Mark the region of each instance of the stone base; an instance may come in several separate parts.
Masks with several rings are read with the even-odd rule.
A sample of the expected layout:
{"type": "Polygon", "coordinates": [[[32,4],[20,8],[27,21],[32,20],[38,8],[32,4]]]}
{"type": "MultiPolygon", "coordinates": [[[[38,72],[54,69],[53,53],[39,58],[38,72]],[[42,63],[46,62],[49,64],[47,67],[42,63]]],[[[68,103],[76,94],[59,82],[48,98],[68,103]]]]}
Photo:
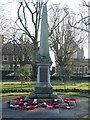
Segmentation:
{"type": "Polygon", "coordinates": [[[45,87],[35,87],[35,93],[38,94],[52,94],[53,90],[52,92],[52,87],[47,87],[49,88],[45,87]]]}
{"type": "Polygon", "coordinates": [[[37,83],[35,89],[35,93],[38,94],[52,94],[53,90],[52,91],[52,87],[50,83],[42,82],[41,83],[37,83]]]}
{"type": "Polygon", "coordinates": [[[56,92],[53,92],[53,91],[52,87],[50,83],[42,82],[41,83],[37,83],[34,91],[32,92],[27,96],[26,96],[25,100],[36,99],[40,100],[38,101],[41,102],[39,101],[44,102],[48,100],[49,102],[50,99],[55,98],[59,99],[59,98],[56,92]]]}
{"type": "Polygon", "coordinates": [[[58,95],[57,96],[56,92],[54,92],[50,94],[46,93],[48,94],[40,94],[42,93],[38,94],[34,91],[32,92],[24,98],[26,99],[24,100],[37,99],[40,101],[38,102],[43,102],[48,101],[53,98],[55,98],[60,99],[58,95]]]}

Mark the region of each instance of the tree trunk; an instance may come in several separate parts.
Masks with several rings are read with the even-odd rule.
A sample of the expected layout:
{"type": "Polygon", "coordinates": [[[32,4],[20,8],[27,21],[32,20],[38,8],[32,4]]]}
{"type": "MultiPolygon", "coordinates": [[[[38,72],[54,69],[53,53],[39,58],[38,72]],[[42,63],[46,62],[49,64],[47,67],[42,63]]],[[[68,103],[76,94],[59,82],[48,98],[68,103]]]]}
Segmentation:
{"type": "Polygon", "coordinates": [[[38,49],[38,43],[36,43],[38,42],[34,43],[34,47],[33,56],[32,63],[33,61],[32,72],[32,76],[36,77],[37,73],[37,66],[36,62],[38,49]]]}

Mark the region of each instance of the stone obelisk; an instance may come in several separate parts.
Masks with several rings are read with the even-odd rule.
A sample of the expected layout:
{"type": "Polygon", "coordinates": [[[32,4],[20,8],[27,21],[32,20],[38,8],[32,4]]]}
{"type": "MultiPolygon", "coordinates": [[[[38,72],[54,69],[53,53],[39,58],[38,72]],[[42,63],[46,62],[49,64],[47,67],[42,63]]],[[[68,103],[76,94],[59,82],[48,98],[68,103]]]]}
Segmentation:
{"type": "Polygon", "coordinates": [[[50,66],[52,62],[51,61],[49,53],[49,49],[48,34],[48,29],[47,14],[47,7],[45,3],[43,6],[42,16],[41,25],[40,40],[40,44],[39,51],[37,57],[37,67],[38,65],[37,72],[37,83],[35,88],[35,92],[38,96],[42,96],[43,93],[44,95],[47,94],[46,96],[49,96],[47,95],[52,94],[52,88],[50,82],[50,66]]]}
{"type": "Polygon", "coordinates": [[[41,56],[45,56],[49,55],[49,49],[48,36],[48,28],[47,15],[47,7],[45,3],[43,7],[42,17],[41,26],[40,39],[40,44],[39,53],[41,56]]]}

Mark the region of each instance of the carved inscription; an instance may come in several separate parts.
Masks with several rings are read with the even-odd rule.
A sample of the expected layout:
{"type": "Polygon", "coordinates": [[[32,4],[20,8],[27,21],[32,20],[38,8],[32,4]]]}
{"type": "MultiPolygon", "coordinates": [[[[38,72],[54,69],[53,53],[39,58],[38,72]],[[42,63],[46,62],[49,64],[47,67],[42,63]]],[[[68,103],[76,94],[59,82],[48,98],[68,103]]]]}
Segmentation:
{"type": "Polygon", "coordinates": [[[40,82],[48,82],[48,68],[43,67],[41,68],[40,69],[40,82]]]}

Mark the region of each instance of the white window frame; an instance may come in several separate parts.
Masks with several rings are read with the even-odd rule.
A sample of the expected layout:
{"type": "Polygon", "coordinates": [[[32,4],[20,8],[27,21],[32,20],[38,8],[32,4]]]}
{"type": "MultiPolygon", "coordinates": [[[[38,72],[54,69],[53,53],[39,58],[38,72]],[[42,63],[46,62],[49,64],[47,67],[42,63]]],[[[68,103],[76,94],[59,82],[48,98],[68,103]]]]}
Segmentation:
{"type": "Polygon", "coordinates": [[[13,61],[15,61],[15,55],[13,55],[13,61]]]}
{"type": "Polygon", "coordinates": [[[3,55],[3,61],[8,61],[8,55],[3,55]],[[7,57],[7,59],[4,58],[7,57]]]}
{"type": "Polygon", "coordinates": [[[26,60],[25,59],[25,55],[23,53],[22,57],[22,61],[26,60]]]}

